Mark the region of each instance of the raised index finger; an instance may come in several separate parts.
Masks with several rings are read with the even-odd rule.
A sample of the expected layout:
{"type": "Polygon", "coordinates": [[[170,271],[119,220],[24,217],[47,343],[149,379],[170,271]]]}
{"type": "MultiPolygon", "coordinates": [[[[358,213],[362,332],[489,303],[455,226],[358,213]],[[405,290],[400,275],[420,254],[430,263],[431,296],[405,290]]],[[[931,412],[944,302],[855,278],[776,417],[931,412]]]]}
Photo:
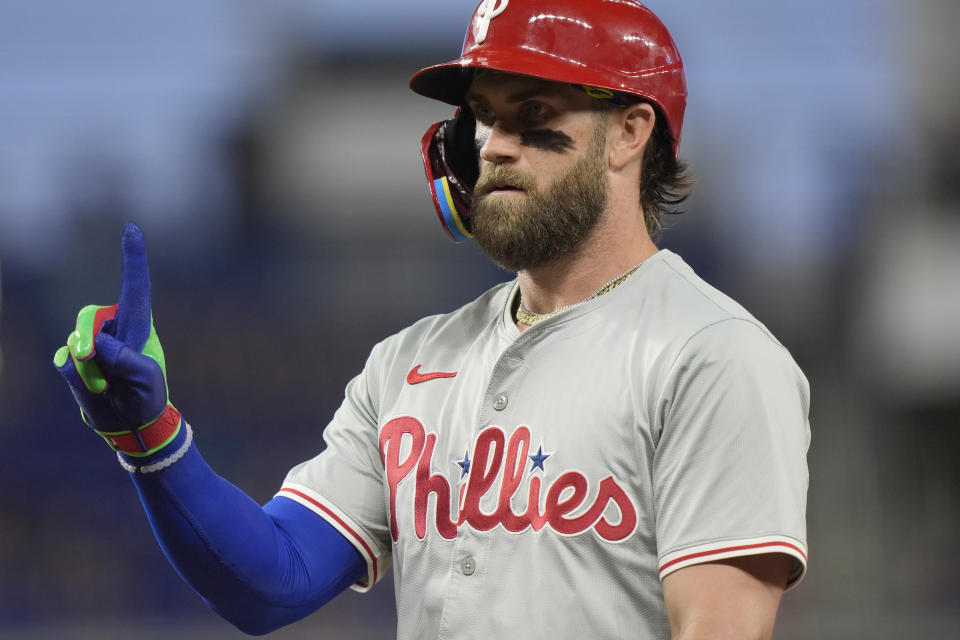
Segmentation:
{"type": "Polygon", "coordinates": [[[151,290],[144,235],[140,228],[135,223],[127,223],[124,227],[121,240],[122,250],[122,281],[116,317],[116,337],[138,352],[142,349],[150,333],[151,319],[151,290]]]}

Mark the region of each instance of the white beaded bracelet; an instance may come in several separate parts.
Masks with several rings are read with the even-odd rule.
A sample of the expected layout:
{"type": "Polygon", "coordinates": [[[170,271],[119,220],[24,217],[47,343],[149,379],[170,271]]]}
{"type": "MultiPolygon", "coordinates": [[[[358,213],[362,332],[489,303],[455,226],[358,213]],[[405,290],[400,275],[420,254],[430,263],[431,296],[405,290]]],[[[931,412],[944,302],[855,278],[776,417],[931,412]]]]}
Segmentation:
{"type": "Polygon", "coordinates": [[[176,452],[165,458],[156,462],[140,466],[132,465],[118,452],[118,459],[122,467],[128,472],[144,474],[159,471],[172,465],[181,459],[187,452],[191,446],[193,437],[192,430],[189,424],[184,419],[183,424],[186,428],[187,432],[186,439],[176,452]]]}

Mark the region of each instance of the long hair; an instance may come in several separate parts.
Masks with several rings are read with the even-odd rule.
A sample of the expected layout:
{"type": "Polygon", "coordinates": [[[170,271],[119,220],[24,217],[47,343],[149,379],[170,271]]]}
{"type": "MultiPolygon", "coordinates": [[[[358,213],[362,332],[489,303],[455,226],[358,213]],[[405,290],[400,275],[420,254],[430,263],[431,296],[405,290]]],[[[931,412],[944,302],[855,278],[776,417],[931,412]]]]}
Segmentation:
{"type": "Polygon", "coordinates": [[[652,134],[643,153],[643,166],[640,177],[640,204],[650,237],[655,240],[661,236],[663,231],[662,215],[676,215],[684,213],[677,207],[689,197],[694,181],[688,173],[689,169],[686,163],[673,155],[673,137],[662,113],[655,105],[651,105],[658,116],[652,134]]]}
{"type": "Polygon", "coordinates": [[[641,175],[641,203],[648,232],[651,238],[655,240],[661,236],[663,228],[662,215],[675,215],[684,213],[677,207],[688,198],[695,181],[688,175],[688,164],[674,156],[673,149],[674,141],[661,110],[652,104],[656,113],[656,122],[650,139],[644,151],[641,175]]]}

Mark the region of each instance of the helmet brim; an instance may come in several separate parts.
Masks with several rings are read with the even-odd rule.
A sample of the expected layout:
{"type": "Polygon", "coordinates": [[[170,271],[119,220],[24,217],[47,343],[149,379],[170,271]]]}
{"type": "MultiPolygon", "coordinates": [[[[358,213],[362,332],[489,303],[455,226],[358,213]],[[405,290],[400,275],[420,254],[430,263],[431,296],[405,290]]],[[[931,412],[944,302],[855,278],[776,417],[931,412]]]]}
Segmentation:
{"type": "Polygon", "coordinates": [[[683,74],[681,62],[630,74],[622,70],[615,73],[608,69],[586,68],[582,63],[535,50],[498,50],[487,47],[481,54],[471,54],[448,62],[427,67],[410,77],[409,86],[417,94],[455,106],[463,106],[476,69],[482,69],[503,72],[557,82],[582,84],[629,94],[648,101],[675,117],[669,123],[676,145],[678,147],[683,108],[686,101],[685,85],[683,92],[672,95],[663,90],[644,91],[637,86],[644,84],[640,80],[645,77],[657,88],[665,75],[683,74]],[[610,83],[610,78],[624,78],[623,84],[610,83]],[[530,75],[529,69],[537,69],[536,75],[530,75]]]}
{"type": "Polygon", "coordinates": [[[409,86],[415,93],[456,106],[462,105],[476,69],[492,70],[556,82],[584,84],[617,92],[624,92],[656,102],[655,96],[637,89],[635,81],[644,75],[654,76],[673,69],[666,67],[637,74],[598,68],[587,68],[585,64],[575,60],[567,59],[534,49],[514,49],[498,50],[487,47],[481,53],[468,55],[448,62],[427,67],[414,74],[410,79],[409,86]],[[618,75],[630,76],[631,84],[610,84],[609,79],[618,75]],[[536,75],[530,73],[530,69],[536,69],[536,75]]]}

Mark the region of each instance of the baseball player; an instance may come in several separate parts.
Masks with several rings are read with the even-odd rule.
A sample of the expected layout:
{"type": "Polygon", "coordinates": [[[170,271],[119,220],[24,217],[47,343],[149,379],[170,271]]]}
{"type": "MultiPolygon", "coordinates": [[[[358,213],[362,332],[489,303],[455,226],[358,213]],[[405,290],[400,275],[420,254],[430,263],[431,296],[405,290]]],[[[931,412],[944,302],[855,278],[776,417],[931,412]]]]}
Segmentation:
{"type": "Polygon", "coordinates": [[[474,239],[494,261],[518,275],[450,314],[428,317],[376,345],[323,434],[325,449],[291,470],[273,499],[261,507],[207,466],[193,442],[191,427],[169,400],[163,353],[153,325],[144,238],[137,226],[127,225],[122,236],[123,280],[117,305],[85,308],[55,361],[81,408],[83,420],[108,441],[136,486],[158,540],[176,570],[216,611],[245,632],[264,633],[308,615],[345,588],[367,591],[393,566],[400,638],[580,637],[599,638],[769,638],[782,592],[800,581],[806,568],[805,522],[808,385],[787,350],[745,309],[702,281],[678,256],[654,245],[660,213],[683,201],[690,187],[677,153],[687,95],[681,58],[667,29],[648,9],[631,0],[483,0],[471,18],[460,59],[421,70],[410,79],[414,92],[455,105],[454,116],[429,128],[421,144],[430,192],[445,230],[456,240],[474,239]]]}

